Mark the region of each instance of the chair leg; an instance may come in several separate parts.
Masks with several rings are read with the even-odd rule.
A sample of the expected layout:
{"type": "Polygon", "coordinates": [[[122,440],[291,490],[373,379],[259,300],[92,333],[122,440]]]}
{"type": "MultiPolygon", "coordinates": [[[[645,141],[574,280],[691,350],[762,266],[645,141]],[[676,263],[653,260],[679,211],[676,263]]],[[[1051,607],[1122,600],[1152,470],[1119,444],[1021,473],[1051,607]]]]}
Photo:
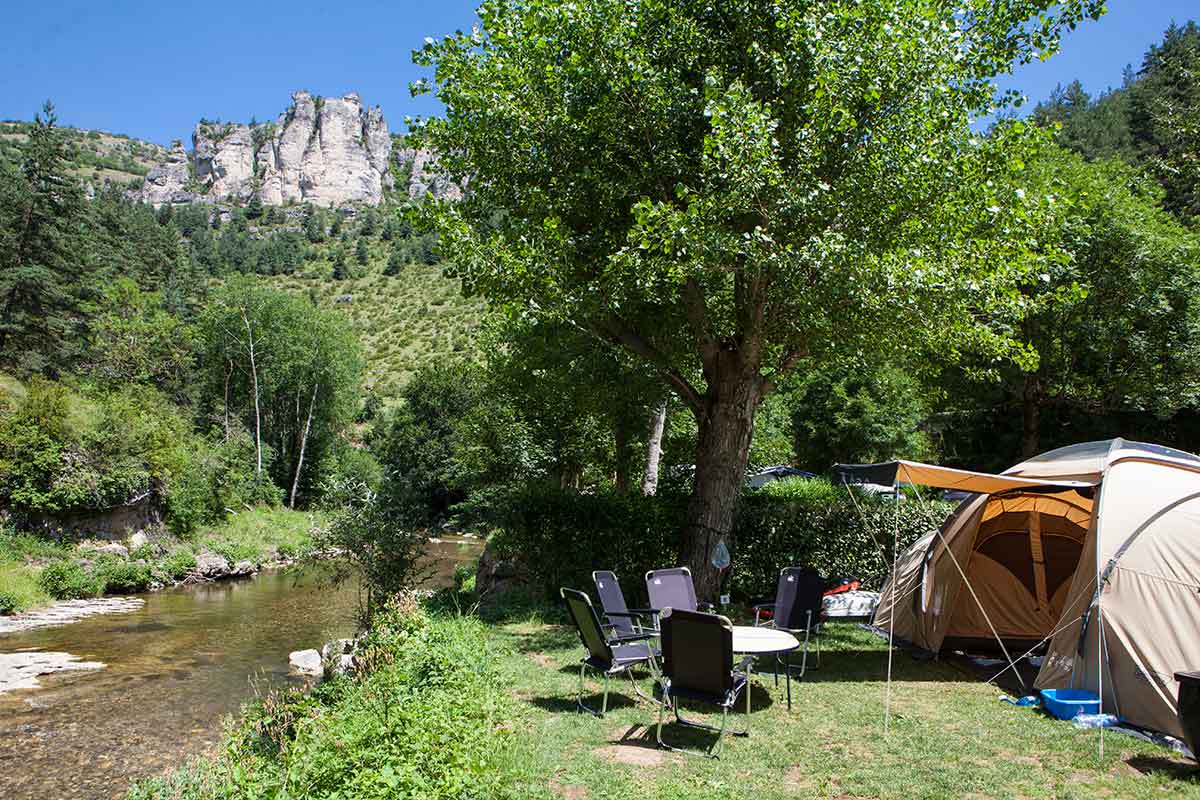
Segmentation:
{"type": "Polygon", "coordinates": [[[608,676],[606,672],[603,677],[603,686],[602,707],[599,712],[583,703],[584,685],[584,672],[587,667],[586,662],[581,662],[580,669],[577,702],[579,709],[602,719],[607,712],[608,686],[608,676]]]}

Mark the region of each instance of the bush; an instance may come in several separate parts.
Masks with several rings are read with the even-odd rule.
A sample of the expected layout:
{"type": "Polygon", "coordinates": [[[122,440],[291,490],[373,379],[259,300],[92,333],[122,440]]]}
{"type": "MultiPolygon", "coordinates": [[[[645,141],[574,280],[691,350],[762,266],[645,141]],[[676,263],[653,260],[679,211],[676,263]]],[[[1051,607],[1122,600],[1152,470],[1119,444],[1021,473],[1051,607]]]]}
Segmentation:
{"type": "Polygon", "coordinates": [[[167,555],[157,567],[164,580],[180,580],[196,567],[196,555],[190,550],[185,548],[180,548],[167,555]]]}
{"type": "Polygon", "coordinates": [[[5,590],[0,590],[0,616],[10,615],[16,613],[23,608],[23,603],[16,593],[5,590]]]}
{"type": "Polygon", "coordinates": [[[425,612],[408,599],[379,613],[355,656],[361,670],[355,677],[326,683],[308,697],[295,692],[270,695],[250,710],[215,759],[201,761],[166,778],[151,779],[135,786],[128,797],[138,800],[293,796],[294,787],[302,787],[304,797],[351,797],[369,800],[409,797],[431,800],[500,800],[524,796],[517,784],[523,772],[514,760],[512,719],[517,717],[516,703],[508,694],[482,623],[474,618],[425,612]]]}
{"type": "Polygon", "coordinates": [[[38,577],[39,584],[44,591],[55,599],[80,599],[100,596],[104,590],[104,584],[77,562],[72,560],[61,560],[50,563],[42,570],[38,577]]]}
{"type": "Polygon", "coordinates": [[[151,583],[151,571],[148,565],[133,563],[117,557],[104,557],[96,561],[93,574],[94,579],[102,588],[102,593],[116,594],[134,593],[144,591],[151,583]]]}
{"type": "MultiPolygon", "coordinates": [[[[913,500],[898,503],[857,495],[858,511],[845,490],[818,479],[775,483],[743,496],[728,544],[734,561],[730,589],[739,600],[761,600],[773,597],[779,569],[788,565],[809,566],[828,576],[853,575],[864,579],[866,587],[880,589],[891,567],[893,530],[897,529],[901,551],[943,519],[953,506],[943,503],[923,504],[913,500]]],[[[530,567],[539,588],[552,598],[562,585],[590,589],[592,570],[609,568],[625,580],[626,592],[636,597],[645,571],[676,564],[688,497],[670,491],[653,497],[612,493],[580,494],[576,492],[539,488],[491,498],[490,522],[498,528],[491,541],[500,557],[514,557],[530,567]]]]}

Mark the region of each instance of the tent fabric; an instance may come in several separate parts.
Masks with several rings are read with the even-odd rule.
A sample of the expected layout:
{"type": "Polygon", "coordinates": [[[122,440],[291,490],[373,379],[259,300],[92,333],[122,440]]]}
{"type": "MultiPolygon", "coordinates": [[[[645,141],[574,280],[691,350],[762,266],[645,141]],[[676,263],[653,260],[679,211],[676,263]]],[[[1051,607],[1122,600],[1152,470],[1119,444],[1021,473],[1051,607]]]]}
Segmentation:
{"type": "Polygon", "coordinates": [[[833,471],[845,483],[869,483],[888,486],[903,484],[927,486],[939,489],[991,494],[1017,489],[1034,488],[1085,488],[1094,484],[1084,481],[1059,481],[1019,476],[997,475],[902,460],[877,464],[863,465],[836,464],[833,471]]]}
{"type": "Polygon", "coordinates": [[[1071,446],[1020,463],[1004,475],[1034,482],[1022,487],[996,483],[997,488],[964,501],[937,531],[920,539],[899,557],[895,579],[885,586],[874,623],[882,627],[893,625],[897,636],[936,653],[945,643],[990,638],[992,625],[1006,641],[1049,641],[1035,684],[1036,688],[1082,688],[1103,693],[1104,708],[1133,724],[1178,736],[1183,734],[1177,715],[1175,672],[1200,669],[1200,457],[1169,448],[1117,439],[1071,446]],[[966,574],[974,593],[967,589],[955,560],[966,574]]]}

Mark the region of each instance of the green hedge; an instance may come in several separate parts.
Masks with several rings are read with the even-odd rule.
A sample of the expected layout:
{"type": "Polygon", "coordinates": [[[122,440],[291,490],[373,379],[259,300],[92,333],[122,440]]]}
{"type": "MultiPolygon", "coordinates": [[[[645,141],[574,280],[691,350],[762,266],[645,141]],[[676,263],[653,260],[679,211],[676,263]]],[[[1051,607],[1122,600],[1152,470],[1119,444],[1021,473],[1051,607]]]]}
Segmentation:
{"type": "MultiPolygon", "coordinates": [[[[867,587],[878,589],[886,578],[892,556],[893,533],[897,532],[901,551],[932,527],[931,519],[940,523],[954,506],[949,504],[908,499],[898,503],[856,493],[857,509],[845,489],[820,480],[779,482],[743,496],[729,543],[734,564],[729,590],[739,600],[761,600],[773,596],[779,568],[790,565],[812,566],[826,576],[849,575],[863,578],[867,587]]],[[[644,595],[641,578],[647,570],[676,564],[687,504],[686,496],[667,494],[650,498],[612,493],[586,494],[549,489],[533,489],[494,500],[488,519],[498,528],[491,541],[499,556],[519,559],[546,597],[554,597],[562,585],[592,590],[591,571],[610,568],[621,578],[629,603],[640,603],[644,595]]]]}

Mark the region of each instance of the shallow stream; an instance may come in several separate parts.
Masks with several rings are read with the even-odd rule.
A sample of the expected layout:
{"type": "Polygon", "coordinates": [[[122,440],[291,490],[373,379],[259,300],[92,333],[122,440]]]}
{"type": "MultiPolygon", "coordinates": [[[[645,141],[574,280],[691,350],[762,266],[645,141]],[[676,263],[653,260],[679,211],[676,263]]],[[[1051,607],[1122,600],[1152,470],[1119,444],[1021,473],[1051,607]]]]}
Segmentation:
{"type": "MultiPolygon", "coordinates": [[[[354,634],[358,589],[352,582],[333,588],[313,572],[293,571],[264,572],[255,578],[179,588],[144,595],[145,605],[133,612],[91,617],[69,625],[0,636],[0,653],[30,649],[62,651],[108,665],[102,670],[57,673],[40,678],[41,688],[0,694],[0,798],[122,798],[132,780],[164,772],[211,748],[220,739],[222,720],[258,693],[302,679],[289,674],[288,652],[320,646],[331,639],[354,634]]],[[[477,557],[482,546],[478,540],[449,537],[429,546],[436,573],[431,585],[448,585],[456,565],[477,557]]]]}

